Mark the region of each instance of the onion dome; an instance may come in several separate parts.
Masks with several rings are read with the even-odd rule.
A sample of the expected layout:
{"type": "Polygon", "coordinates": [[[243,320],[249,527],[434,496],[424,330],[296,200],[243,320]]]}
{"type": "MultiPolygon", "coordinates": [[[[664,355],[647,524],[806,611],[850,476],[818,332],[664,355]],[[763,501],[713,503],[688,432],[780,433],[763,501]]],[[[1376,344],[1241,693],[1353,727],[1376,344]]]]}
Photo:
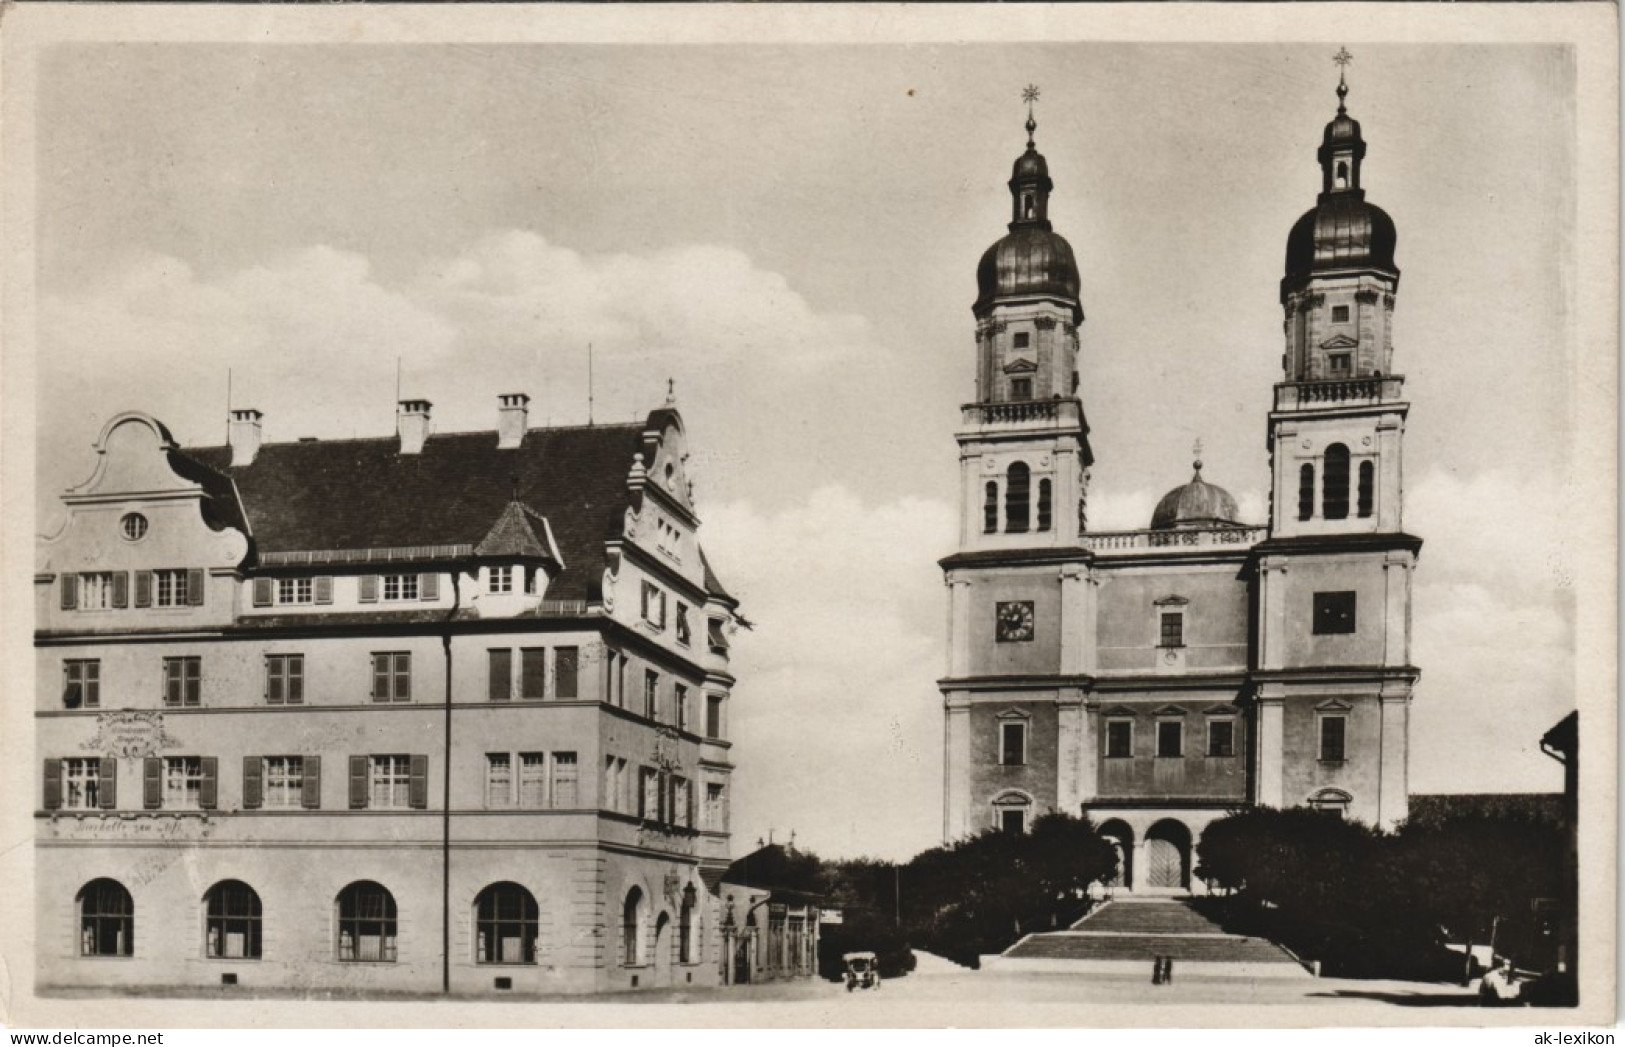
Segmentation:
{"type": "Polygon", "coordinates": [[[1339,103],[1337,115],[1326,125],[1318,156],[1323,175],[1323,187],[1316,204],[1295,223],[1288,238],[1281,298],[1304,287],[1314,274],[1333,270],[1374,269],[1399,277],[1394,258],[1397,236],[1394,222],[1382,209],[1367,201],[1359,179],[1366,148],[1359,122],[1347,114],[1344,102],[1349,88],[1341,80],[1337,90],[1339,103]]]}
{"type": "Polygon", "coordinates": [[[1037,125],[1029,112],[1027,150],[1015,161],[1009,185],[1012,197],[1012,217],[1007,235],[992,245],[981,258],[977,271],[978,296],[973,308],[977,317],[984,317],[998,301],[1038,297],[1062,299],[1073,308],[1074,322],[1082,319],[1079,273],[1071,245],[1054,231],[1047,217],[1048,198],[1053,187],[1045,158],[1037,151],[1032,137],[1037,125]]]}
{"type": "Polygon", "coordinates": [[[1189,483],[1171,490],[1160,500],[1153,513],[1150,525],[1151,530],[1161,530],[1244,526],[1240,520],[1238,506],[1232,495],[1222,488],[1205,482],[1201,475],[1202,461],[1194,462],[1195,474],[1189,483]]]}

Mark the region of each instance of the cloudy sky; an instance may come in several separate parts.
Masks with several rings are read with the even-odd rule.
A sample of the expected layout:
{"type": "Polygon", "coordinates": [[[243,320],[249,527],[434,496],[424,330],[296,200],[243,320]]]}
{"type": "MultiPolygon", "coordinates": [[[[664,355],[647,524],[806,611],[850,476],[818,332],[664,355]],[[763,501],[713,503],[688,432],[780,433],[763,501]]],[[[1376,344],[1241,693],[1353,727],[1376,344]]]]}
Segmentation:
{"type": "MultiPolygon", "coordinates": [[[[1265,420],[1281,351],[1278,294],[1286,232],[1319,190],[1314,148],[1335,107],[1334,39],[1291,46],[1104,44],[798,46],[472,45],[71,45],[42,54],[37,102],[39,512],[49,530],[53,494],[87,476],[99,427],[119,409],[151,410],[187,445],[223,441],[229,368],[235,405],[262,409],[269,440],[392,433],[397,358],[406,396],[432,399],[439,431],[492,428],[497,393],[528,390],[534,422],[585,422],[588,343],[594,346],[598,421],[641,418],[673,380],[693,439],[707,551],[757,627],[736,645],[737,831],[742,848],[772,830],[831,855],[906,856],[938,839],[945,599],[936,559],[953,549],[957,406],[971,396],[976,261],[1008,221],[1008,168],[1023,146],[1021,87],[1041,85],[1037,138],[1056,183],[1050,214],[1079,257],[1085,310],[1082,389],[1096,454],[1090,522],[1097,529],[1144,527],[1159,495],[1189,478],[1192,441],[1202,439],[1206,472],[1261,521],[1266,491],[1265,420]]],[[[1575,68],[1563,47],[1354,45],[1349,106],[1370,143],[1363,182],[1399,226],[1396,361],[1414,405],[1406,438],[1406,528],[1427,540],[1416,581],[1413,792],[1558,789],[1558,767],[1538,751],[1538,736],[1574,704],[1574,410],[1575,68]]]]}

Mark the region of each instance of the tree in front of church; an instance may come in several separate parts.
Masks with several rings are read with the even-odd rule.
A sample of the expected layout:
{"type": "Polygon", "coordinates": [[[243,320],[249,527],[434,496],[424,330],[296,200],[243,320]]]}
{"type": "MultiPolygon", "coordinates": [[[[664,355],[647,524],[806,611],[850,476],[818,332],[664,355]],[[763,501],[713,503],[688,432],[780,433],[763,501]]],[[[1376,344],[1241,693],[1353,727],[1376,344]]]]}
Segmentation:
{"type": "Polygon", "coordinates": [[[1026,933],[1064,928],[1087,911],[1089,885],[1109,881],[1117,866],[1116,852],[1087,819],[1055,812],[1037,818],[1027,833],[991,829],[954,843],[920,853],[899,871],[902,920],[914,945],[967,965],[978,966],[980,956],[1002,951],[1026,933]]]}

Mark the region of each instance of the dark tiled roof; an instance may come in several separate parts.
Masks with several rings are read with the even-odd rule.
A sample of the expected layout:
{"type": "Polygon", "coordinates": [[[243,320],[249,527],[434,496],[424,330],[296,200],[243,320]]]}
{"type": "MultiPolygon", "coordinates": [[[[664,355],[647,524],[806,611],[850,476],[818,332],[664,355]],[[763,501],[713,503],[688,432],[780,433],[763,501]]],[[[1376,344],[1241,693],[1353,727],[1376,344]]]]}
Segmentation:
{"type": "MultiPolygon", "coordinates": [[[[217,470],[180,452],[170,451],[168,457],[171,468],[182,478],[201,485],[204,489],[203,512],[207,524],[216,531],[230,527],[247,533],[242,506],[231,478],[217,470]]],[[[229,463],[230,455],[228,449],[225,460],[229,463]]]]}
{"type": "Polygon", "coordinates": [[[510,502],[492,528],[475,548],[475,555],[483,557],[502,557],[551,558],[551,553],[538,533],[538,529],[546,533],[541,517],[515,502],[510,502]]]}
{"type": "Polygon", "coordinates": [[[710,595],[733,602],[734,598],[725,589],[715,574],[709,561],[702,548],[699,554],[704,571],[704,587],[710,595]]]}
{"type": "Polygon", "coordinates": [[[605,565],[604,540],[619,531],[628,500],[626,478],[648,423],[531,429],[519,449],[499,450],[495,431],[431,435],[418,455],[399,455],[397,437],[264,444],[252,465],[232,467],[230,447],[193,448],[178,456],[235,483],[258,553],[481,543],[515,499],[547,518],[564,562],[564,571],[549,585],[548,598],[596,599],[605,565]]]}

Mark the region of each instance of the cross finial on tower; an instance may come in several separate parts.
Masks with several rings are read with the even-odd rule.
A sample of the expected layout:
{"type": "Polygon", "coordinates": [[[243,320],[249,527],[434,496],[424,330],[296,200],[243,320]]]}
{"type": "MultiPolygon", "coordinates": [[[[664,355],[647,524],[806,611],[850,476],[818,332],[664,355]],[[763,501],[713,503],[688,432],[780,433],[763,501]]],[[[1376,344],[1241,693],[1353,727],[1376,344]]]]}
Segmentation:
{"type": "Polygon", "coordinates": [[[1333,61],[1340,67],[1340,79],[1337,91],[1339,99],[1339,112],[1345,112],[1344,100],[1348,92],[1346,81],[1346,67],[1353,60],[1353,56],[1347,51],[1346,47],[1340,47],[1339,51],[1333,56],[1333,61]]]}
{"type": "Polygon", "coordinates": [[[666,400],[666,405],[671,406],[675,405],[674,378],[668,377],[668,392],[666,400]]]}
{"type": "Polygon", "coordinates": [[[1028,105],[1028,118],[1025,125],[1028,135],[1028,145],[1031,149],[1034,145],[1033,137],[1036,127],[1033,110],[1034,103],[1040,98],[1040,88],[1030,83],[1022,90],[1022,98],[1028,105]]]}
{"type": "Polygon", "coordinates": [[[1199,474],[1203,464],[1201,458],[1203,447],[1203,443],[1199,436],[1193,443],[1194,468],[1199,474]]]}

